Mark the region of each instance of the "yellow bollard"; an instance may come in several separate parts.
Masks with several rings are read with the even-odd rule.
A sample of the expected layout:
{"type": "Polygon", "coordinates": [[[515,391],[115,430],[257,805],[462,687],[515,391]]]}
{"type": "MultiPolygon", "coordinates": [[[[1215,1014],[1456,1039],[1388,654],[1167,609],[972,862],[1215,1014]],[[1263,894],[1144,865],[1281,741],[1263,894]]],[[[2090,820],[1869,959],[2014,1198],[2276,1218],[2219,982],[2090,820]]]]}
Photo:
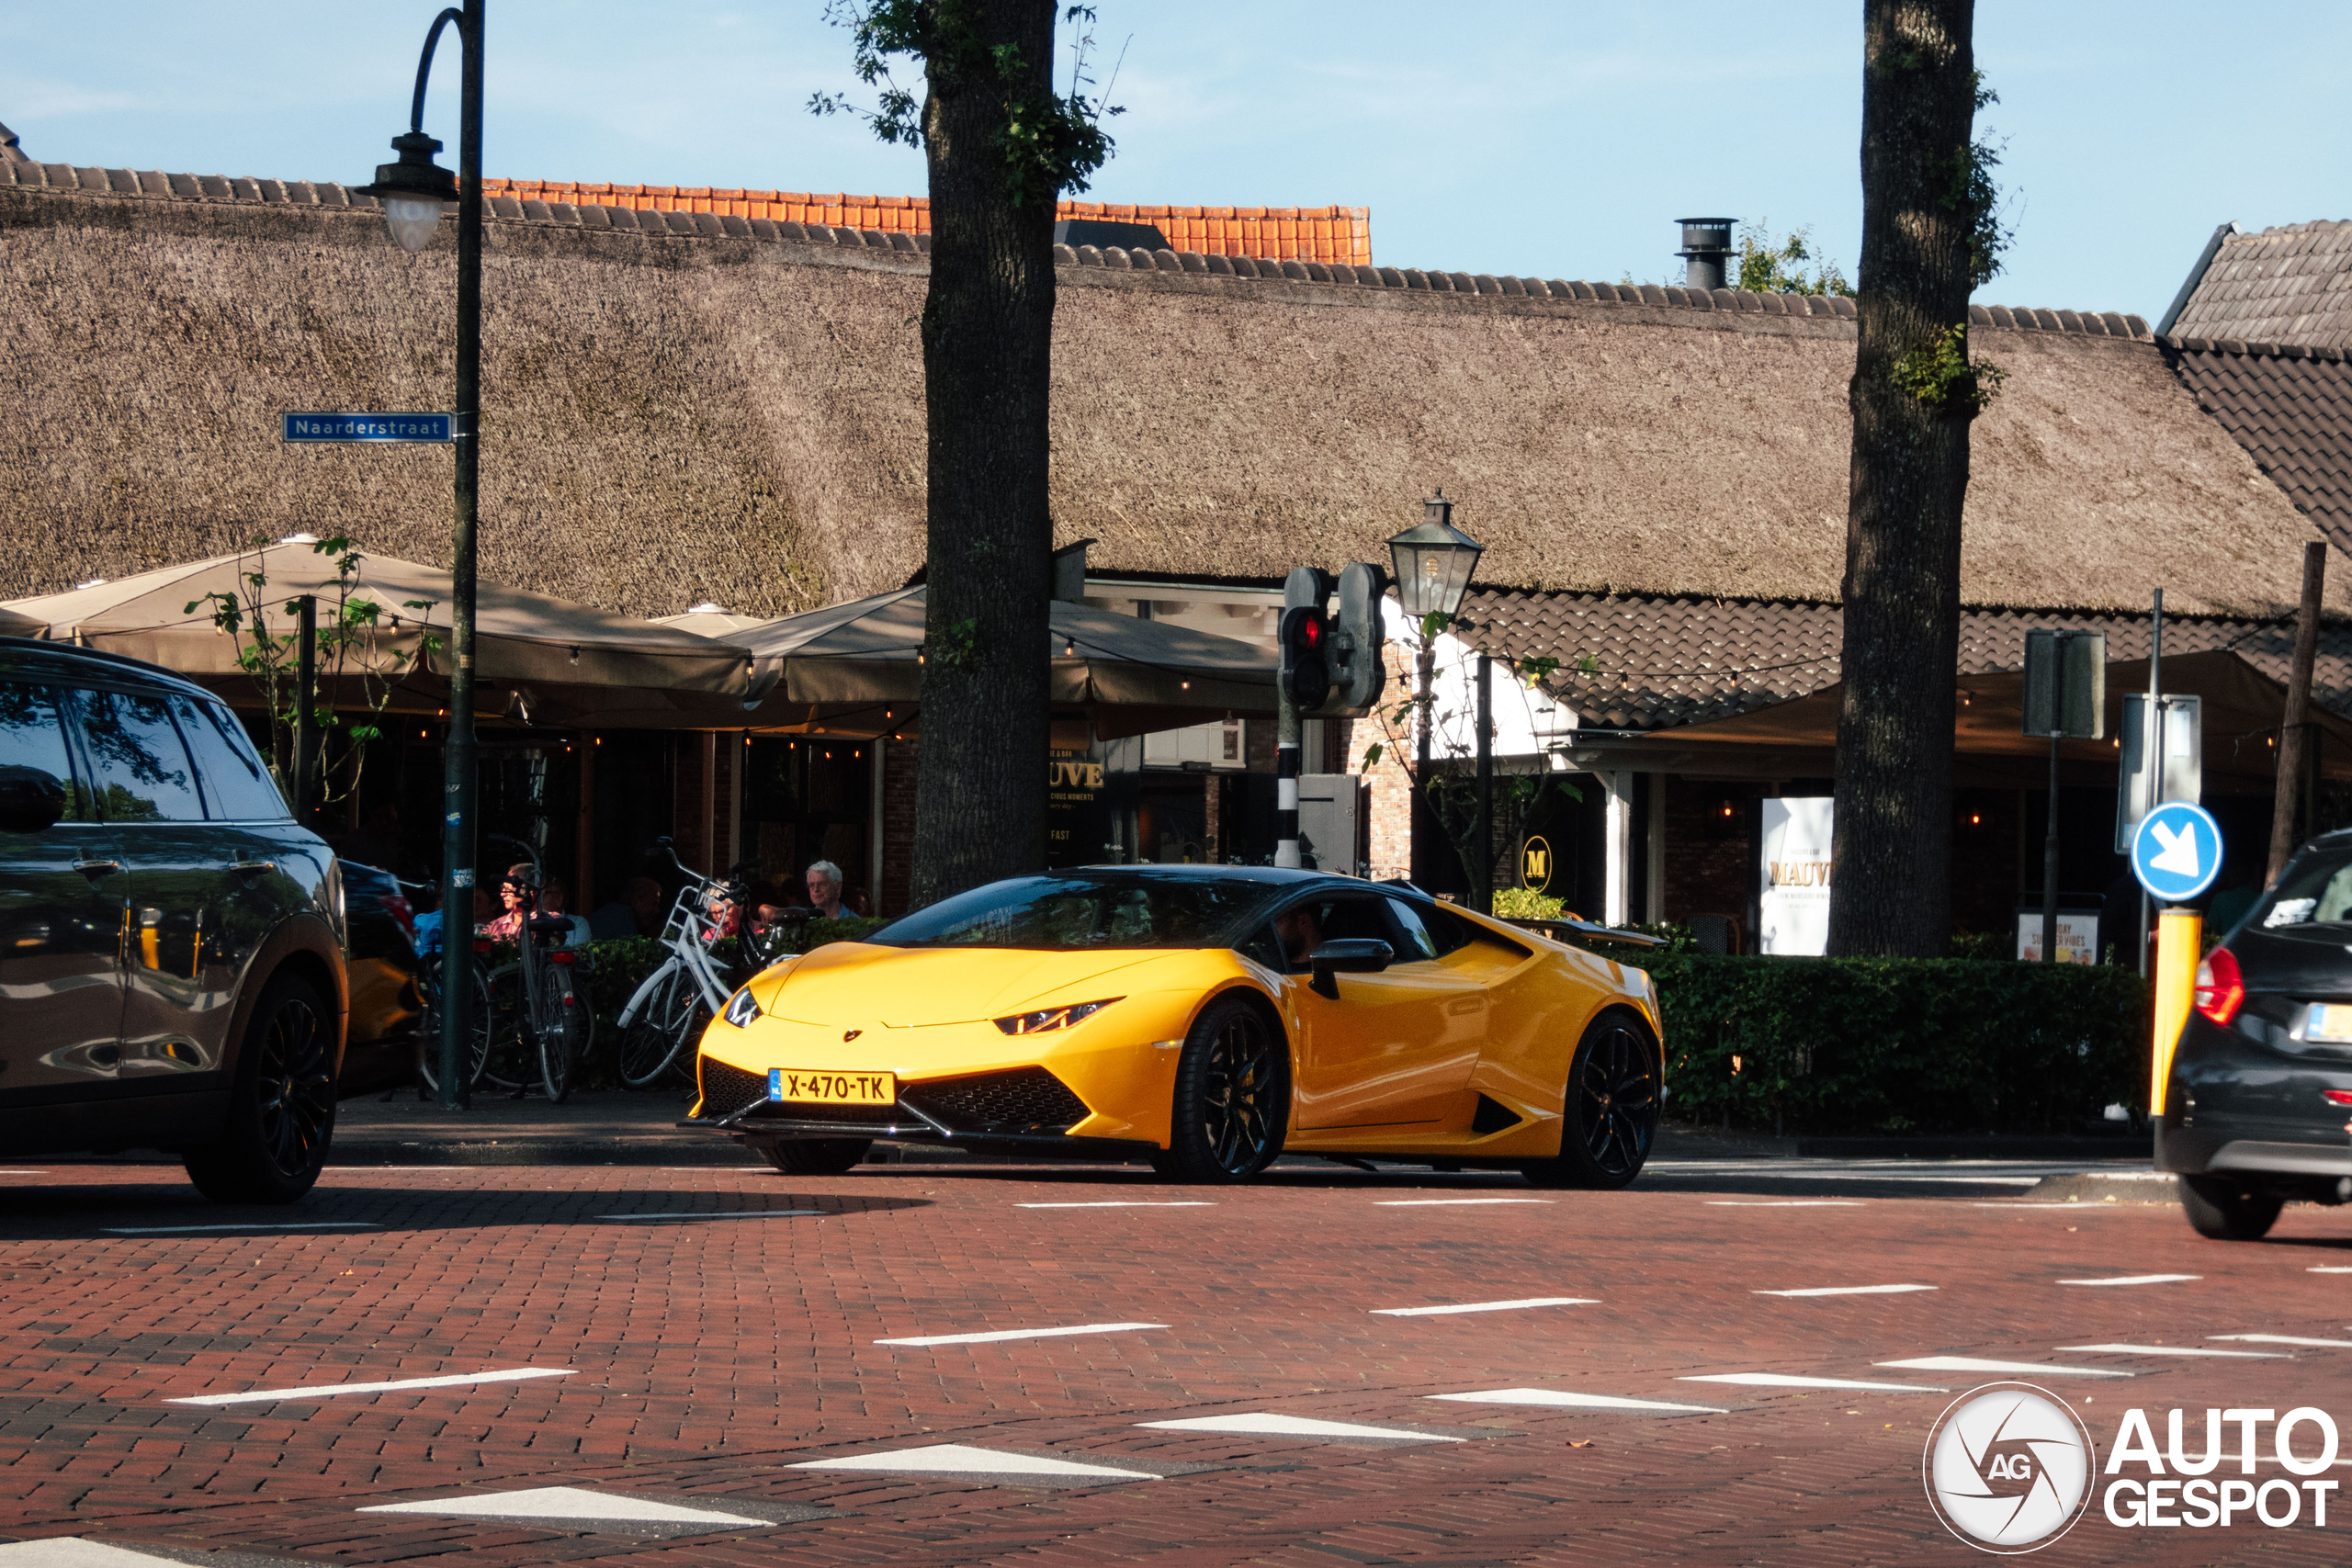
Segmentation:
{"type": "Polygon", "coordinates": [[[2198,969],[2201,960],[2201,916],[2195,908],[2169,906],[2161,910],[2158,920],[2157,954],[2153,1001],[2154,1025],[2152,1085],[2149,1103],[2152,1116],[2162,1116],[2165,1111],[2166,1089],[2177,1047],[2192,1006],[2198,969]]]}

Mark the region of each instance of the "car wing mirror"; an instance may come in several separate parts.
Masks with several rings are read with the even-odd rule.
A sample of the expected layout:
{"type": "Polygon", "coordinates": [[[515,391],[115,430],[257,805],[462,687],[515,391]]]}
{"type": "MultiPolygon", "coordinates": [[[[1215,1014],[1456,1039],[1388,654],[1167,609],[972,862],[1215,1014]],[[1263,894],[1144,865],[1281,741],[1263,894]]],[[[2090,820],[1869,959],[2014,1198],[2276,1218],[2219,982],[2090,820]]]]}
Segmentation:
{"type": "Polygon", "coordinates": [[[1309,953],[1308,959],[1312,973],[1311,989],[1333,1000],[1339,996],[1336,976],[1342,973],[1382,973],[1394,960],[1394,951],[1388,942],[1374,939],[1338,939],[1324,942],[1309,953]]]}
{"type": "Polygon", "coordinates": [[[66,798],[62,782],[46,771],[24,765],[0,766],[0,830],[22,833],[44,832],[62,817],[66,798]]]}

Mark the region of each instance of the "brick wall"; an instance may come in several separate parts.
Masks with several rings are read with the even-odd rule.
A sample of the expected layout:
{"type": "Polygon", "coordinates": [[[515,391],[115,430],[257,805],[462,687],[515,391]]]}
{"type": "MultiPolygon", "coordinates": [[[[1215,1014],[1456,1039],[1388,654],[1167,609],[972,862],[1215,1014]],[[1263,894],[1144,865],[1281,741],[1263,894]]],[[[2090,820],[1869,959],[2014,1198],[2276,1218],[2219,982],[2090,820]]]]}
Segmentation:
{"type": "MultiPolygon", "coordinates": [[[[1374,879],[1410,876],[1413,863],[1414,791],[1409,773],[1397,760],[1400,746],[1410,746],[1410,736],[1395,732],[1381,712],[1350,726],[1349,754],[1344,770],[1368,779],[1369,873],[1374,879]],[[1383,747],[1382,760],[1367,768],[1363,754],[1375,742],[1383,747]]],[[[1391,683],[1385,695],[1399,700],[1411,692],[1413,676],[1392,642],[1383,648],[1391,683]]]]}
{"type": "Polygon", "coordinates": [[[1738,922],[1742,952],[1754,950],[1749,909],[1755,876],[1751,844],[1760,791],[1754,784],[1697,782],[1662,774],[1656,783],[1664,800],[1664,920],[1678,923],[1698,914],[1729,915],[1738,922]],[[1721,811],[1729,803],[1736,815],[1726,819],[1721,811]]]}

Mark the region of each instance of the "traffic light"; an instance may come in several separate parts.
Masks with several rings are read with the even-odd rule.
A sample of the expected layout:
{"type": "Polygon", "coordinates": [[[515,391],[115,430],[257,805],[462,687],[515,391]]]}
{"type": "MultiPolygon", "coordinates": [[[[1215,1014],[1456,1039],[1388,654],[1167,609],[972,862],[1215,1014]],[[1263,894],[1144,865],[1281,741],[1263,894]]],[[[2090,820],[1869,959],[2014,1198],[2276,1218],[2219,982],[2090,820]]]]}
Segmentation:
{"type": "Polygon", "coordinates": [[[1345,567],[1339,577],[1337,618],[1330,639],[1334,676],[1328,708],[1334,715],[1360,716],[1375,707],[1386,682],[1383,604],[1386,584],[1385,574],[1376,566],[1358,562],[1345,567]]]}
{"type": "Polygon", "coordinates": [[[1330,694],[1332,682],[1329,656],[1329,625],[1320,606],[1294,605],[1283,611],[1280,627],[1280,677],[1283,691],[1297,712],[1305,716],[1321,707],[1330,694]]]}

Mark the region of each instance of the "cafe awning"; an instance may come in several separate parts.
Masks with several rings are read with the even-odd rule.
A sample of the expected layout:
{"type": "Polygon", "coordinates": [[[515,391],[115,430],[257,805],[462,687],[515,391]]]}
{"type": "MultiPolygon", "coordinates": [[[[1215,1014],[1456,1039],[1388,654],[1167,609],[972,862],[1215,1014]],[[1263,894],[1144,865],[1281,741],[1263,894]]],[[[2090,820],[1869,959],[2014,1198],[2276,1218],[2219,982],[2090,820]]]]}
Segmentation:
{"type": "MultiPolygon", "coordinates": [[[[1057,714],[1091,718],[1097,737],[1111,738],[1200,723],[1222,716],[1271,716],[1274,709],[1275,657],[1253,643],[1058,600],[1049,606],[1050,697],[1057,714]]],[[[783,674],[747,725],[757,729],[822,729],[836,734],[905,733],[921,694],[927,602],[925,588],[918,586],[764,623],[731,634],[763,666],[780,662],[783,674]]]]}
{"type": "MultiPolygon", "coordinates": [[[[536,725],[734,728],[775,677],[744,646],[483,580],[477,584],[476,662],[479,712],[536,725]]],[[[210,685],[234,699],[253,695],[253,682],[238,664],[240,641],[214,623],[212,594],[235,594],[270,635],[286,636],[296,625],[290,599],[317,594],[321,623],[330,620],[337,591],[335,560],[298,538],[52,594],[7,602],[0,609],[33,624],[32,634],[147,660],[210,685]]],[[[363,555],[351,597],[376,604],[379,627],[365,653],[369,667],[393,682],[393,712],[431,712],[444,702],[447,687],[450,578],[447,570],[391,558],[363,555]]],[[[345,705],[360,702],[356,678],[326,696],[345,705]]]]}

